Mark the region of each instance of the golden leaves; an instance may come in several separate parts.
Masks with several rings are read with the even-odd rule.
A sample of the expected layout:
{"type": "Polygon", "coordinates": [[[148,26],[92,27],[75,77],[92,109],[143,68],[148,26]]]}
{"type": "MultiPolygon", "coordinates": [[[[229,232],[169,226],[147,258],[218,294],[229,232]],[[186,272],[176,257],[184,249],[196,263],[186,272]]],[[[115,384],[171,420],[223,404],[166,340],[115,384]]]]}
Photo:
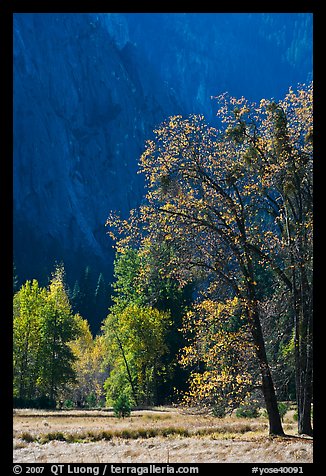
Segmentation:
{"type": "Polygon", "coordinates": [[[226,296],[237,294],[238,298],[218,302],[210,298],[197,302],[184,318],[183,330],[188,340],[180,358],[181,364],[192,368],[189,398],[239,400],[245,395],[252,380],[249,365],[255,351],[246,322],[246,312],[251,312],[252,302],[247,296],[257,284],[256,271],[248,272],[253,262],[259,269],[268,267],[283,278],[290,270],[289,250],[297,257],[298,242],[308,244],[306,254],[299,259],[309,261],[309,248],[312,238],[312,139],[313,129],[312,106],[312,85],[290,89],[285,98],[277,102],[263,99],[258,104],[224,94],[218,98],[219,109],[217,114],[223,126],[218,130],[205,124],[203,116],[192,115],[187,118],[177,115],[169,118],[155,130],[153,140],[148,141],[140,160],[140,171],[146,179],[147,193],[138,215],[132,213],[127,221],[115,218],[108,220],[111,236],[116,240],[117,248],[121,253],[137,239],[141,253],[146,253],[145,239],[148,247],[167,245],[173,252],[169,262],[169,271],[184,285],[188,280],[203,278],[210,281],[206,296],[221,287],[226,296]]]}
{"type": "Polygon", "coordinates": [[[248,387],[253,383],[249,368],[249,363],[254,354],[254,348],[251,342],[249,331],[241,312],[241,305],[240,300],[236,297],[222,302],[218,302],[208,298],[196,303],[184,318],[183,332],[188,338],[188,345],[183,349],[180,361],[181,365],[196,368],[200,365],[203,367],[203,371],[192,370],[190,380],[190,390],[186,397],[185,401],[189,403],[203,403],[223,401],[228,401],[229,405],[238,404],[246,397],[248,387]]]}

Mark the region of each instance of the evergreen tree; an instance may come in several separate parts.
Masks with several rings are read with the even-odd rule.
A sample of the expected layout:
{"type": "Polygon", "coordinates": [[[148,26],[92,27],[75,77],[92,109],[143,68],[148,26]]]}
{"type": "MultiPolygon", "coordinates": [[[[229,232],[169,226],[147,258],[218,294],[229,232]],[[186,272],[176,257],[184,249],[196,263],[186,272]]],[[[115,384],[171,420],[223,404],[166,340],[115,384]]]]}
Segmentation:
{"type": "Polygon", "coordinates": [[[19,289],[18,282],[18,278],[15,263],[13,263],[13,294],[15,294],[19,289]]]}
{"type": "Polygon", "coordinates": [[[94,314],[94,304],[95,299],[94,292],[94,288],[91,269],[89,265],[87,265],[81,278],[79,282],[79,286],[80,290],[79,295],[79,307],[78,311],[82,316],[82,317],[87,319],[92,326],[96,318],[94,314]]]}
{"type": "Polygon", "coordinates": [[[95,306],[96,318],[101,321],[103,321],[107,314],[108,309],[109,299],[108,287],[105,282],[104,278],[103,273],[100,273],[98,278],[96,287],[95,292],[95,306]]]}
{"type": "Polygon", "coordinates": [[[80,311],[81,305],[81,293],[80,289],[79,282],[80,281],[76,280],[71,294],[71,304],[74,312],[77,313],[80,311]]]}

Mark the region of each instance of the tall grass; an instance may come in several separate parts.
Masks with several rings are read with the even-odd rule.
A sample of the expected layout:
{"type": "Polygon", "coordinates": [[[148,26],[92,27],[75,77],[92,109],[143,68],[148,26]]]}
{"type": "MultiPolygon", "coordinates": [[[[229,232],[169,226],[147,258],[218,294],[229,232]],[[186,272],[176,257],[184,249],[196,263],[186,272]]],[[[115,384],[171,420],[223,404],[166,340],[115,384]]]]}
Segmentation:
{"type": "Polygon", "coordinates": [[[112,440],[113,438],[130,439],[145,439],[157,437],[209,437],[216,439],[224,435],[224,440],[226,435],[231,438],[236,438],[237,435],[242,435],[248,432],[256,432],[261,430],[266,431],[266,424],[254,427],[249,424],[238,424],[231,429],[229,426],[225,426],[205,428],[190,430],[184,427],[177,427],[173,426],[161,428],[145,428],[113,430],[90,430],[81,432],[67,433],[59,431],[36,435],[26,432],[21,433],[18,437],[27,442],[36,442],[44,444],[54,440],[59,441],[64,441],[68,443],[85,442],[94,442],[104,440],[112,440]]]}

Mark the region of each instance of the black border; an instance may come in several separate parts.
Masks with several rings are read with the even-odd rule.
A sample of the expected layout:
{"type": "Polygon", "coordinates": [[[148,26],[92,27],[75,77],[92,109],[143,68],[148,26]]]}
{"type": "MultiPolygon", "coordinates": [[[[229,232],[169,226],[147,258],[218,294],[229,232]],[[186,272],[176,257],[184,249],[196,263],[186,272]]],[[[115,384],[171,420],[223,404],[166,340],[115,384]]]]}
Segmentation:
{"type": "MultiPolygon", "coordinates": [[[[318,56],[323,50],[321,1],[296,2],[291,6],[286,1],[265,1],[255,5],[253,2],[229,2],[219,5],[208,2],[206,7],[201,3],[200,12],[196,8],[186,11],[194,4],[185,3],[179,7],[174,3],[171,9],[168,4],[150,4],[146,6],[137,5],[137,12],[133,5],[116,4],[106,1],[100,2],[96,1],[72,2],[60,0],[16,0],[10,1],[0,0],[0,9],[1,95],[1,138],[0,142],[1,186],[1,251],[3,255],[1,262],[1,275],[6,278],[1,281],[2,296],[7,297],[2,302],[2,320],[1,324],[2,336],[0,348],[1,381],[0,400],[0,420],[1,453],[0,468],[8,465],[9,473],[4,470],[4,474],[12,474],[12,434],[12,301],[13,245],[13,173],[12,168],[13,146],[13,66],[12,62],[13,40],[13,13],[85,13],[108,12],[149,13],[313,13],[314,42],[313,46],[314,66],[314,132],[315,148],[314,171],[315,216],[314,233],[314,283],[315,317],[314,347],[315,351],[314,362],[314,463],[299,465],[304,467],[304,474],[319,474],[322,467],[322,425],[323,401],[321,395],[323,376],[321,346],[322,330],[319,326],[324,319],[323,314],[319,311],[322,307],[320,288],[323,284],[323,275],[321,269],[320,252],[322,248],[319,214],[323,208],[321,189],[323,176],[319,167],[324,159],[321,153],[321,127],[319,119],[322,111],[321,98],[320,67],[318,56]],[[160,8],[156,11],[152,10],[153,5],[160,8]],[[212,6],[219,8],[212,12],[212,6]]],[[[198,465],[202,475],[202,466],[209,470],[225,465],[230,469],[235,464],[240,474],[251,474],[252,466],[265,467],[273,467],[288,466],[279,464],[208,463],[198,465]]]]}

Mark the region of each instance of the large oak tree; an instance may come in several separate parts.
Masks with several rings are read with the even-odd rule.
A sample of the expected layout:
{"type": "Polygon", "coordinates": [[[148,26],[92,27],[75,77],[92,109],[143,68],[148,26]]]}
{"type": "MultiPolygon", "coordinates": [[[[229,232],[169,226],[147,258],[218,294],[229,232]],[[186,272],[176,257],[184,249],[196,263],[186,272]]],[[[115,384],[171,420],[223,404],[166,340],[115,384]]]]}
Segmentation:
{"type": "MultiPolygon", "coordinates": [[[[268,414],[271,434],[283,434],[271,371],[267,358],[259,311],[259,300],[256,286],[261,274],[259,269],[270,268],[293,296],[293,314],[296,343],[297,394],[299,417],[299,433],[311,433],[310,413],[312,369],[311,360],[312,345],[311,334],[311,228],[312,224],[311,187],[312,87],[296,92],[290,91],[285,100],[277,104],[271,101],[263,101],[259,104],[249,104],[244,98],[236,99],[224,95],[219,98],[220,129],[208,126],[202,116],[173,116],[154,131],[154,139],[148,141],[140,162],[141,172],[145,174],[148,188],[145,204],[140,208],[138,217],[142,233],[146,240],[156,244],[169,243],[172,249],[169,272],[184,283],[200,275],[205,278],[209,289],[221,290],[220,300],[237,296],[250,331],[261,375],[261,385],[268,414]]],[[[133,210],[129,220],[122,221],[112,215],[107,222],[124,235],[117,244],[121,248],[128,244],[137,227],[137,213],[133,210]]]]}

